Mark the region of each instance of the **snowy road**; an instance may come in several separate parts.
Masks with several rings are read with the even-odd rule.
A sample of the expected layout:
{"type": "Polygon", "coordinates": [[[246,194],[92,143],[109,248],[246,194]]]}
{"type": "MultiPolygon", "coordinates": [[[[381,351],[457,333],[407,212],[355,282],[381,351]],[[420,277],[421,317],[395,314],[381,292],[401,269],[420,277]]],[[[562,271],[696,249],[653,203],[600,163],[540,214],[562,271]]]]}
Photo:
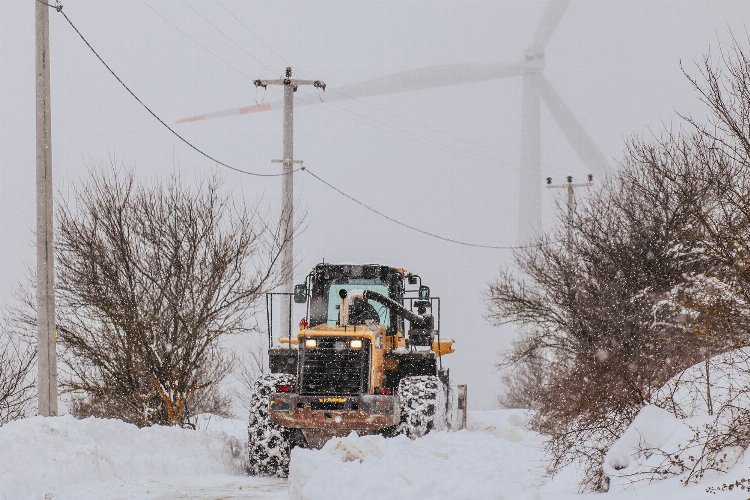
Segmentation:
{"type": "MultiPolygon", "coordinates": [[[[0,500],[131,500],[199,499],[204,500],[257,499],[276,500],[396,499],[507,500],[570,500],[581,499],[572,469],[550,483],[544,480],[543,438],[525,427],[529,413],[521,409],[469,413],[469,429],[456,432],[437,432],[414,441],[404,437],[354,436],[333,440],[322,450],[294,450],[290,480],[247,477],[243,471],[244,453],[238,439],[244,434],[244,421],[211,417],[205,427],[196,431],[165,427],[139,428],[116,420],[35,417],[0,426],[0,500]]],[[[682,487],[677,477],[636,488],[583,496],[591,499],[626,500],[706,499],[705,484],[682,487]]],[[[748,460],[738,464],[732,478],[748,474],[748,460]]],[[[746,498],[739,490],[717,496],[723,500],[746,498]]],[[[712,484],[720,484],[723,478],[716,477],[712,484]]]]}
{"type": "Polygon", "coordinates": [[[148,490],[136,495],[144,499],[163,500],[227,500],[246,499],[285,500],[289,498],[287,481],[280,479],[262,479],[237,477],[217,476],[198,479],[194,482],[183,482],[179,484],[153,484],[148,490]]]}
{"type": "Polygon", "coordinates": [[[88,499],[137,500],[229,500],[248,499],[285,500],[289,498],[287,481],[282,479],[254,478],[239,476],[217,475],[210,475],[191,478],[183,478],[145,479],[141,481],[121,482],[94,482],[64,489],[48,496],[49,500],[88,499]]]}

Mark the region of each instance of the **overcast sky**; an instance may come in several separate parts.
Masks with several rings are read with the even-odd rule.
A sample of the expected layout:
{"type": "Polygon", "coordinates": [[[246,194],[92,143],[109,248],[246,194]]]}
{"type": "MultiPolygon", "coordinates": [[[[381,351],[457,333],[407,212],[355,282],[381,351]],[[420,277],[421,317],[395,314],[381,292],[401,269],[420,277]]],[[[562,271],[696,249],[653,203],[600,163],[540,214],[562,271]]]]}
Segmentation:
{"type": "MultiPolygon", "coordinates": [[[[520,59],[545,7],[545,2],[393,1],[233,1],[193,0],[96,1],[66,0],[64,11],[128,85],[170,123],[185,116],[281,98],[279,87],[256,93],[251,80],[280,76],[288,60],[302,77],[323,80],[332,88],[417,67],[445,63],[499,63],[520,59]],[[190,6],[212,22],[226,37],[197,15],[190,6]]],[[[457,239],[496,245],[515,244],[519,162],[521,81],[512,79],[341,102],[300,107],[295,114],[295,156],[332,183],[404,222],[457,239]]],[[[573,0],[547,47],[545,74],[606,156],[616,165],[627,137],[652,131],[674,120],[676,110],[703,113],[679,68],[680,59],[689,68],[732,29],[744,37],[750,1],[639,1],[573,0]]],[[[435,240],[390,223],[358,207],[305,175],[295,177],[296,197],[309,225],[296,241],[299,282],[317,261],[380,262],[417,272],[442,300],[442,334],[458,340],[449,363],[456,381],[469,383],[472,407],[493,406],[499,383],[494,367],[500,351],[511,345],[514,327],[493,328],[484,321],[486,284],[512,262],[509,251],[473,249],[435,240]]],[[[134,168],[144,182],[176,172],[191,182],[219,172],[233,196],[253,203],[261,196],[271,211],[279,208],[281,178],[256,179],[221,169],[180,143],[140,108],[96,60],[58,13],[50,12],[54,182],[61,196],[69,196],[70,186],[91,167],[106,167],[112,159],[134,168]]],[[[0,0],[0,300],[7,302],[34,258],[35,161],[34,0],[0,0]]],[[[281,113],[273,112],[177,126],[180,132],[220,160],[249,170],[275,172],[281,151],[281,113]]],[[[588,172],[543,107],[541,190],[544,177],[584,179],[588,172]]],[[[543,191],[543,215],[550,224],[558,191],[543,191]]]]}

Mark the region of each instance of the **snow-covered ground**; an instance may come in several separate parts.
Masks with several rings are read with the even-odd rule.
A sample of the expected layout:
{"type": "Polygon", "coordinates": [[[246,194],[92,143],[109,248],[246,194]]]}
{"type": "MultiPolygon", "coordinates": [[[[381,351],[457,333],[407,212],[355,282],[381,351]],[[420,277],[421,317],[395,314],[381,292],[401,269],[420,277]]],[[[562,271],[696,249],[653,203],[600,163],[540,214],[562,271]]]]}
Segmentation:
{"type": "MultiPolygon", "coordinates": [[[[543,480],[543,438],[525,427],[529,414],[524,409],[470,412],[469,429],[457,432],[438,432],[414,441],[402,437],[387,439],[376,436],[351,436],[329,442],[323,450],[294,450],[290,479],[252,478],[243,475],[245,421],[213,417],[200,419],[197,431],[160,427],[142,429],[114,420],[93,419],[77,420],[69,416],[53,418],[32,418],[0,426],[0,499],[231,499],[235,498],[294,499],[480,499],[559,500],[586,497],[618,500],[717,499],[747,498],[748,494],[736,491],[712,496],[704,488],[750,474],[750,459],[742,459],[727,475],[709,478],[702,484],[683,487],[677,478],[633,485],[618,482],[611,493],[578,495],[575,471],[570,469],[550,483],[543,480]]],[[[647,410],[640,418],[641,432],[655,434],[649,439],[658,440],[665,435],[659,428],[666,418],[660,411],[647,410]]],[[[609,457],[613,461],[630,462],[627,437],[609,457]]]]}
{"type": "Polygon", "coordinates": [[[526,430],[527,413],[523,409],[473,413],[469,429],[456,432],[441,432],[428,434],[423,438],[413,441],[404,436],[388,439],[378,436],[351,437],[331,440],[321,451],[300,449],[294,450],[290,470],[290,497],[301,500],[328,499],[374,498],[377,491],[381,498],[396,499],[439,498],[462,499],[512,499],[535,498],[534,493],[541,481],[542,471],[540,448],[542,442],[539,436],[526,430]]]}
{"type": "Polygon", "coordinates": [[[70,416],[52,418],[35,417],[10,423],[0,428],[0,498],[5,500],[42,499],[110,499],[235,498],[286,498],[286,486],[283,480],[250,478],[243,475],[242,464],[244,444],[231,435],[238,426],[222,419],[201,422],[212,430],[197,431],[165,427],[138,428],[120,421],[92,418],[77,420],[70,416]]]}

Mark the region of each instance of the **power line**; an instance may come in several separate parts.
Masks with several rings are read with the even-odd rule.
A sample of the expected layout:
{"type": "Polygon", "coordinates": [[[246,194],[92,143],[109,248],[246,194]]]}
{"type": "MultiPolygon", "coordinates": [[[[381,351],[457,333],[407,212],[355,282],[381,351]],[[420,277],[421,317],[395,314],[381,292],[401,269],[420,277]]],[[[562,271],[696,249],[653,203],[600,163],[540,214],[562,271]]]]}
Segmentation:
{"type": "MultiPolygon", "coordinates": [[[[445,144],[436,139],[380,121],[357,112],[349,108],[329,103],[325,103],[324,109],[339,116],[356,121],[356,118],[332,111],[328,107],[335,107],[344,113],[348,113],[367,121],[367,125],[387,131],[406,139],[430,147],[436,147],[444,151],[462,156],[478,162],[494,166],[500,163],[498,159],[481,155],[456,146],[445,144]],[[417,138],[417,140],[411,139],[409,135],[417,138]]],[[[482,148],[491,152],[500,152],[499,150],[465,139],[375,105],[336,89],[331,90],[336,93],[370,108],[395,117],[423,128],[469,145],[482,148]]],[[[226,39],[267,70],[273,72],[274,70],[264,63],[235,40],[204,16],[185,0],[181,0],[185,5],[226,39]]],[[[259,36],[248,26],[238,16],[219,0],[219,5],[225,10],[249,33],[289,66],[293,66],[290,62],[259,36]]],[[[147,5],[152,10],[193,41],[199,43],[191,36],[179,28],[162,15],[147,5]]],[[[199,44],[203,49],[208,50],[204,46],[199,44]]],[[[298,73],[304,76],[303,72],[298,73]]],[[[143,4],[145,0],[140,0],[143,4]]],[[[226,63],[223,59],[219,59],[226,63]]]]}
{"type": "Polygon", "coordinates": [[[493,166],[499,165],[497,159],[478,156],[471,152],[456,148],[449,145],[443,144],[434,139],[413,132],[405,131],[388,124],[354,112],[346,108],[329,103],[317,105],[319,108],[328,112],[347,119],[364,124],[371,127],[391,133],[406,140],[432,148],[437,149],[481,163],[493,166]],[[336,108],[338,111],[330,108],[336,108]]]}
{"type": "Polygon", "coordinates": [[[140,0],[141,3],[150,10],[198,46],[231,69],[248,79],[252,81],[252,77],[240,69],[233,65],[217,54],[208,48],[199,41],[183,30],[168,18],[148,4],[144,0],[140,0]]]}
{"type": "Polygon", "coordinates": [[[543,244],[522,245],[514,246],[501,246],[481,244],[459,240],[447,237],[421,229],[401,221],[384,213],[377,209],[371,206],[366,204],[350,194],[326,181],[308,168],[304,170],[318,181],[351,201],[391,222],[430,237],[456,244],[469,247],[489,249],[508,250],[514,250],[542,246],[543,244]]]}
{"type": "MultiPolygon", "coordinates": [[[[350,100],[357,102],[363,105],[395,117],[407,122],[458,141],[496,153],[502,153],[498,149],[489,147],[479,143],[467,140],[445,131],[436,128],[367,102],[359,98],[352,96],[334,88],[330,88],[329,91],[343,96],[350,100]]],[[[452,148],[456,151],[459,151],[482,159],[476,161],[478,161],[495,165],[500,163],[499,159],[486,156],[480,156],[470,151],[441,143],[438,139],[434,139],[409,130],[402,129],[391,124],[386,124],[380,121],[384,126],[403,133],[413,135],[438,144],[443,148],[452,148]]],[[[330,106],[334,106],[344,111],[371,121],[376,122],[376,120],[351,110],[340,105],[336,105],[323,101],[321,103],[330,106]]],[[[543,165],[551,167],[549,163],[542,162],[543,165]]]]}
{"type": "MultiPolygon", "coordinates": [[[[328,91],[338,94],[363,105],[394,117],[452,139],[462,142],[468,145],[481,148],[494,153],[502,153],[496,148],[490,147],[483,144],[465,139],[432,126],[404,116],[387,109],[380,107],[356,97],[334,88],[329,88],[328,91]]],[[[248,26],[238,16],[219,0],[216,2],[225,10],[256,39],[277,56],[283,62],[289,66],[294,66],[291,62],[278,52],[258,35],[248,26]]],[[[346,108],[341,108],[348,112],[369,119],[371,119],[346,108]]],[[[406,133],[410,132],[391,125],[388,126],[394,129],[406,133]]],[[[304,72],[297,70],[300,75],[304,76],[304,72]]]]}
{"type": "Polygon", "coordinates": [[[267,65],[237,42],[202,14],[185,0],[181,0],[185,5],[197,15],[216,31],[247,55],[255,61],[264,68],[271,72],[275,71],[271,67],[267,65]]]}
{"type": "Polygon", "coordinates": [[[298,168],[285,173],[269,173],[269,174],[253,172],[237,168],[219,160],[200,149],[185,138],[176,131],[161,118],[132,91],[104,60],[79,30],[62,9],[62,5],[53,7],[61,14],[95,56],[121,85],[140,105],[160,123],[176,137],[196,152],[219,165],[242,174],[259,177],[274,177],[293,174],[298,168]]]}
{"type": "Polygon", "coordinates": [[[487,245],[459,240],[447,237],[418,228],[386,214],[375,208],[363,202],[327,181],[305,167],[293,169],[286,173],[272,174],[263,174],[242,170],[220,161],[209,155],[186,139],[174,130],[138,97],[122,80],[103,59],[74,24],[63,10],[61,5],[51,5],[42,0],[36,0],[55,9],[61,14],[89,49],[129,94],[160,123],[183,142],[198,153],[219,165],[239,173],[261,177],[273,177],[285,175],[291,175],[300,170],[305,171],[318,181],[353,202],[373,213],[391,222],[424,235],[447,242],[469,247],[478,248],[504,250],[514,250],[542,246],[543,244],[508,246],[487,245]]]}
{"type": "Polygon", "coordinates": [[[315,105],[320,109],[332,114],[342,117],[355,122],[361,123],[370,127],[390,133],[409,141],[427,146],[431,148],[458,155],[471,160],[490,165],[497,165],[497,161],[493,158],[481,157],[467,151],[443,144],[434,139],[413,132],[402,130],[387,123],[362,115],[343,107],[329,103],[315,105]]]}
{"type": "Polygon", "coordinates": [[[332,87],[331,92],[336,93],[361,104],[368,107],[415,125],[464,143],[468,145],[478,147],[494,153],[501,153],[500,150],[472,141],[470,141],[445,131],[404,116],[382,107],[367,102],[361,99],[348,94],[332,87]]]}
{"type": "Polygon", "coordinates": [[[217,3],[227,12],[249,33],[287,65],[293,67],[293,65],[270,45],[267,43],[260,37],[248,26],[232,11],[220,0],[217,0],[217,3]]]}

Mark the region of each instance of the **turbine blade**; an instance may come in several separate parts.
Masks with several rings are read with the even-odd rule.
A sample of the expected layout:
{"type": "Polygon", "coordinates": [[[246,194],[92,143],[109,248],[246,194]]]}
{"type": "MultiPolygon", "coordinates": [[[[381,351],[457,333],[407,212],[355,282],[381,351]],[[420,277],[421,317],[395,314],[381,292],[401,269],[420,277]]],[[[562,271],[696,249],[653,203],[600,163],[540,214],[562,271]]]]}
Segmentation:
{"type": "Polygon", "coordinates": [[[543,13],[532,41],[529,46],[529,50],[535,53],[544,51],[546,46],[568,7],[570,0],[548,0],[547,4],[543,13]]]}
{"type": "MultiPolygon", "coordinates": [[[[329,102],[414,91],[418,90],[473,83],[517,76],[521,74],[521,63],[503,64],[475,64],[450,64],[430,66],[405,71],[340,87],[329,86],[325,94],[324,102],[329,102]]],[[[219,111],[180,119],[176,123],[186,123],[267,111],[271,109],[280,108],[280,101],[219,111]]],[[[314,103],[319,99],[314,95],[295,97],[295,106],[302,106],[314,103]]]]}
{"type": "Polygon", "coordinates": [[[258,104],[235,108],[199,115],[197,115],[177,120],[177,123],[187,123],[225,117],[269,111],[273,107],[278,107],[277,103],[264,103],[262,104],[258,104]]]}
{"type": "Polygon", "coordinates": [[[597,146],[548,80],[541,74],[541,94],[553,118],[569,143],[576,152],[581,160],[591,169],[592,173],[603,174],[609,169],[609,161],[597,146]]]}
{"type": "Polygon", "coordinates": [[[413,69],[337,88],[330,89],[341,96],[336,99],[357,98],[391,94],[456,85],[467,84],[517,76],[521,74],[521,63],[501,64],[489,64],[469,63],[467,64],[452,64],[436,65],[413,69]]]}

